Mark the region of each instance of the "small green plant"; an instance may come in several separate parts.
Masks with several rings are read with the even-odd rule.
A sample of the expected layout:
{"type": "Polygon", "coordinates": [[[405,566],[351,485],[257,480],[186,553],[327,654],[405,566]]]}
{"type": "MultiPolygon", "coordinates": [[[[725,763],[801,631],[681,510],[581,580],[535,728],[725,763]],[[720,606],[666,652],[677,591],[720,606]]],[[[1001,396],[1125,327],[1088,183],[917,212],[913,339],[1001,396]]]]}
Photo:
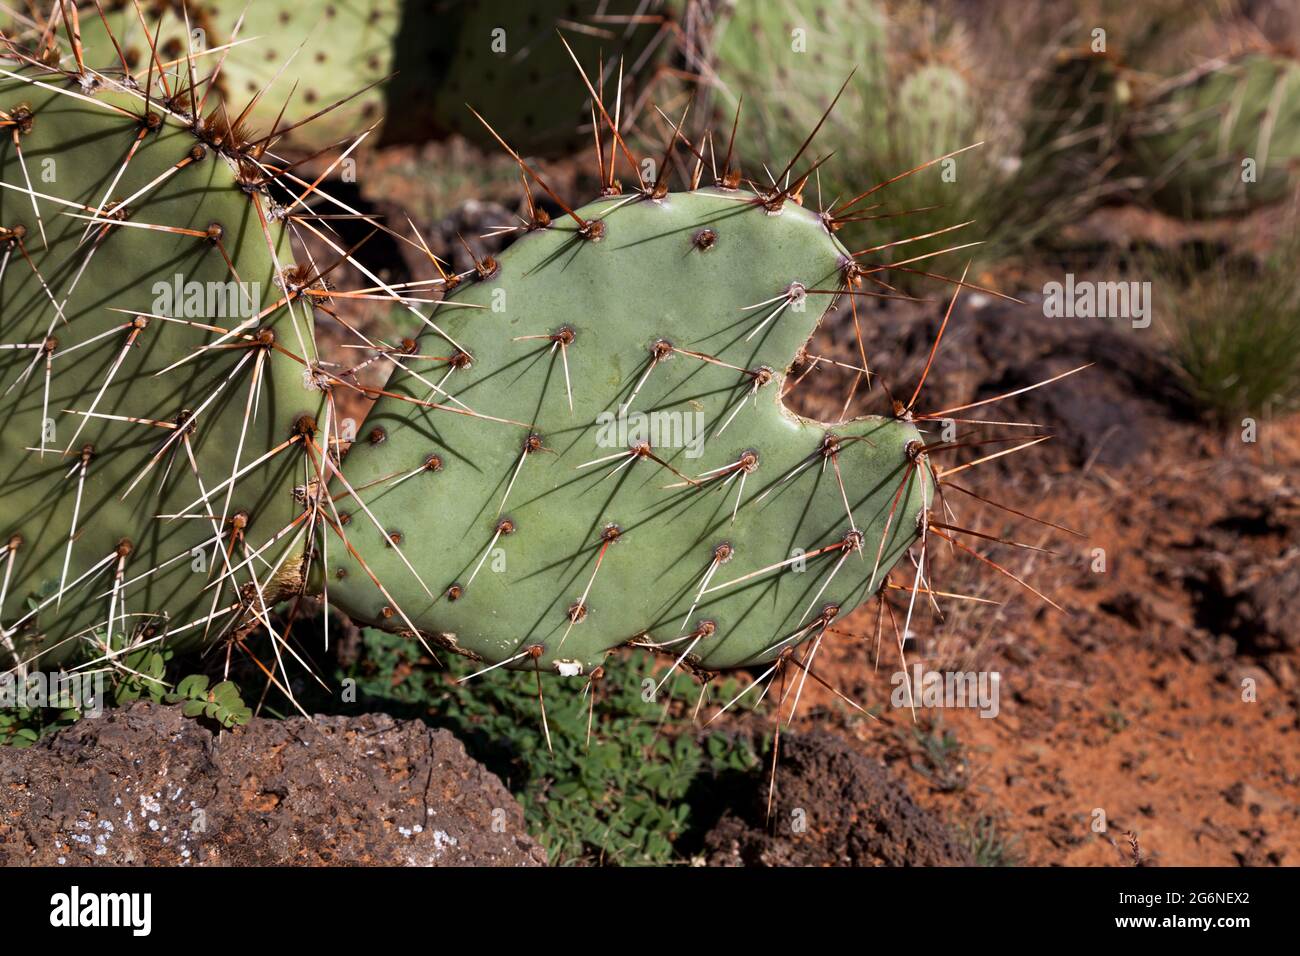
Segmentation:
{"type": "Polygon", "coordinates": [[[223,681],[210,687],[208,676],[200,674],[195,674],[182,679],[174,692],[168,693],[165,698],[167,703],[180,703],[186,717],[204,717],[218,722],[224,729],[248,723],[252,716],[251,709],[244,704],[238,687],[232,681],[223,681]]]}
{"type": "Polygon", "coordinates": [[[113,671],[116,675],[113,690],[115,704],[121,706],[143,698],[161,703],[167,693],[167,685],[164,679],[167,666],[173,655],[171,649],[155,646],[139,648],[126,654],[122,659],[120,669],[113,671]]]}
{"type": "MultiPolygon", "coordinates": [[[[37,675],[28,675],[25,668],[17,667],[8,671],[0,671],[0,736],[0,746],[28,747],[49,734],[75,723],[84,716],[83,707],[92,708],[91,713],[98,715],[103,702],[98,699],[82,699],[63,684],[39,692],[39,699],[27,695],[38,688],[29,682],[37,675]],[[27,693],[21,693],[26,686],[27,693]]],[[[91,678],[96,675],[82,673],[82,677],[91,678]]]]}
{"type": "Polygon", "coordinates": [[[910,754],[909,761],[911,769],[920,775],[937,791],[945,793],[963,790],[969,785],[969,766],[964,747],[952,730],[944,728],[941,719],[910,727],[903,732],[904,744],[910,754]]]}
{"type": "MultiPolygon", "coordinates": [[[[455,681],[474,673],[475,666],[452,656],[445,672],[419,660],[417,644],[376,630],[365,631],[365,669],[355,674],[361,704],[415,715],[456,732],[472,755],[497,772],[521,801],[532,834],[546,846],[552,864],[645,865],[679,861],[674,844],[693,824],[690,789],[709,774],[753,769],[760,761],[747,739],[714,734],[702,738],[671,716],[672,705],[693,706],[698,685],[679,671],[653,694],[658,678],[649,659],[635,654],[593,685],[574,682],[547,682],[545,699],[551,754],[547,753],[547,737],[538,728],[537,686],[529,676],[493,671],[464,684],[455,681]],[[666,718],[665,701],[673,701],[666,718]]],[[[730,695],[734,682],[726,681],[714,694],[730,695]]]]}
{"type": "Polygon", "coordinates": [[[993,816],[985,815],[960,828],[959,833],[962,840],[970,850],[977,866],[990,867],[1003,867],[1020,865],[1023,858],[1023,851],[1018,837],[1007,834],[997,819],[993,816]]]}
{"type": "Polygon", "coordinates": [[[1111,734],[1118,734],[1125,730],[1129,725],[1129,721],[1126,715],[1118,708],[1114,708],[1104,713],[1102,720],[1103,724],[1111,734]]]}
{"type": "MultiPolygon", "coordinates": [[[[134,649],[114,657],[112,666],[105,669],[113,703],[119,707],[139,700],[182,705],[186,717],[206,717],[227,728],[248,723],[253,713],[242,701],[238,685],[228,680],[209,687],[210,679],[204,674],[192,674],[176,679],[176,671],[195,662],[191,660],[173,661],[173,651],[158,644],[134,649]]],[[[66,697],[49,701],[52,706],[21,706],[0,708],[0,746],[25,747],[60,729],[73,725],[87,715],[87,711],[73,704],[75,699],[66,697]]],[[[97,717],[99,710],[88,713],[97,717]]],[[[102,632],[95,635],[102,641],[102,632]]]]}
{"type": "Polygon", "coordinates": [[[74,708],[55,709],[22,707],[0,709],[0,746],[9,746],[20,748],[31,746],[47,735],[72,724],[81,718],[81,712],[74,708]]]}

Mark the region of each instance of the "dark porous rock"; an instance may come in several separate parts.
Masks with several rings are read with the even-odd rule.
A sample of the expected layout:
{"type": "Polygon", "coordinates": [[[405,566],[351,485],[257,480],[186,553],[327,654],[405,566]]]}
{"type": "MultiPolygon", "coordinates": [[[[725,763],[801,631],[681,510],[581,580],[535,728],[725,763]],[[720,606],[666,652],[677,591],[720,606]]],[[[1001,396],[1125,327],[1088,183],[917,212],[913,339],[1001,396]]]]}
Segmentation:
{"type": "Polygon", "coordinates": [[[768,790],[766,773],[723,815],[704,839],[704,855],[711,866],[906,866],[973,865],[968,849],[956,842],[942,822],[913,801],[905,786],[885,768],[853,750],[843,739],[823,731],[783,736],[771,826],[766,822],[768,790]]]}
{"type": "Polygon", "coordinates": [[[451,733],[383,715],[255,720],[219,735],[201,721],[184,717],[178,707],[139,702],[78,723],[27,749],[0,748],[0,865],[403,865],[422,866],[545,865],[545,851],[527,835],[520,805],[494,775],[470,758],[451,733]]]}

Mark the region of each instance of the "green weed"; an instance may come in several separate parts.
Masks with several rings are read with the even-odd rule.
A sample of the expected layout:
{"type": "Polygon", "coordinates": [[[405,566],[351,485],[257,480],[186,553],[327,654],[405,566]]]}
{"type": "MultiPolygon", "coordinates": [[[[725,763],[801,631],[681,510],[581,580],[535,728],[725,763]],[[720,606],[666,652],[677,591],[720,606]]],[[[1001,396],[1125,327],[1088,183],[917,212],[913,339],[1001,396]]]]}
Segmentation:
{"type": "MultiPolygon", "coordinates": [[[[594,711],[585,679],[543,681],[552,753],[548,753],[533,675],[495,670],[462,685],[455,681],[475,672],[476,666],[458,657],[445,655],[446,671],[422,662],[409,641],[371,629],[364,633],[363,665],[354,669],[359,707],[422,718],[431,724],[453,730],[472,755],[497,773],[522,803],[531,833],[546,846],[552,864],[642,865],[682,862],[673,845],[695,824],[688,794],[707,775],[752,769],[759,761],[748,741],[715,734],[701,738],[670,711],[693,707],[699,685],[679,671],[653,696],[658,677],[647,654],[628,655],[596,686],[594,711]],[[665,719],[665,701],[673,702],[665,719]]],[[[731,688],[714,688],[715,696],[731,688]]]]}

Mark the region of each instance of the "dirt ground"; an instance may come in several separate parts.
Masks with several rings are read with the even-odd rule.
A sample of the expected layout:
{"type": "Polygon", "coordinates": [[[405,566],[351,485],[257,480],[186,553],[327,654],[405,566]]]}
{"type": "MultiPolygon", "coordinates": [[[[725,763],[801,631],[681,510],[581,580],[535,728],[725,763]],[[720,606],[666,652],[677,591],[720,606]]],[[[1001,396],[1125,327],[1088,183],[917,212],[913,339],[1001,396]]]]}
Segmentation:
{"type": "MultiPolygon", "coordinates": [[[[939,597],[943,621],[920,595],[906,650],[907,663],[939,671],[998,672],[1001,708],[994,719],[965,708],[900,710],[889,705],[900,654],[887,616],[877,643],[878,606],[867,605],[839,623],[814,662],[817,674],[852,698],[880,711],[880,721],[865,719],[810,680],[794,727],[830,726],[902,772],[918,801],[960,827],[993,826],[1014,861],[1045,865],[1300,865],[1300,633],[1295,624],[1300,578],[1300,419],[1260,421],[1255,443],[1242,442],[1241,429],[1212,428],[1187,417],[1167,369],[1135,334],[1109,329],[1046,329],[1030,304],[957,317],[934,373],[939,408],[1019,387],[1012,365],[1031,381],[1045,378],[1083,358],[1097,363],[1075,377],[1000,406],[999,419],[1043,422],[1058,440],[965,471],[957,481],[975,493],[1084,534],[1076,538],[949,492],[953,524],[1056,551],[1050,555],[960,536],[1061,606],[1059,611],[992,568],[931,538],[932,588],[1003,602],[997,607],[939,597]]],[[[905,371],[934,331],[933,315],[901,320],[894,366],[905,371]]],[[[909,593],[893,590],[890,600],[901,622],[909,593]]],[[[992,451],[980,446],[957,452],[968,460],[992,451]]]]}
{"type": "Polygon", "coordinates": [[[782,743],[781,790],[769,807],[767,787],[754,788],[753,777],[732,787],[721,781],[718,802],[724,804],[717,821],[704,837],[701,859],[711,866],[970,866],[975,857],[937,813],[919,807],[905,786],[878,761],[859,752],[851,741],[821,730],[786,735],[782,743]]]}

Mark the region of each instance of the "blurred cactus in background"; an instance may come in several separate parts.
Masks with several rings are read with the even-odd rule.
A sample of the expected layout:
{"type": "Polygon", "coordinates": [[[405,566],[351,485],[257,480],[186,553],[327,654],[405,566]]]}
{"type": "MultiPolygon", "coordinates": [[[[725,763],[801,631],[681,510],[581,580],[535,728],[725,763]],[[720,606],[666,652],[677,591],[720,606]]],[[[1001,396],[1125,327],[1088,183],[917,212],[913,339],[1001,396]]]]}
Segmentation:
{"type": "Polygon", "coordinates": [[[1164,212],[1190,218],[1237,214],[1280,200],[1293,193],[1300,164],[1300,65],[1288,56],[1259,53],[1240,56],[1162,83],[1131,124],[1129,166],[1144,179],[1152,202],[1164,212]]]}

